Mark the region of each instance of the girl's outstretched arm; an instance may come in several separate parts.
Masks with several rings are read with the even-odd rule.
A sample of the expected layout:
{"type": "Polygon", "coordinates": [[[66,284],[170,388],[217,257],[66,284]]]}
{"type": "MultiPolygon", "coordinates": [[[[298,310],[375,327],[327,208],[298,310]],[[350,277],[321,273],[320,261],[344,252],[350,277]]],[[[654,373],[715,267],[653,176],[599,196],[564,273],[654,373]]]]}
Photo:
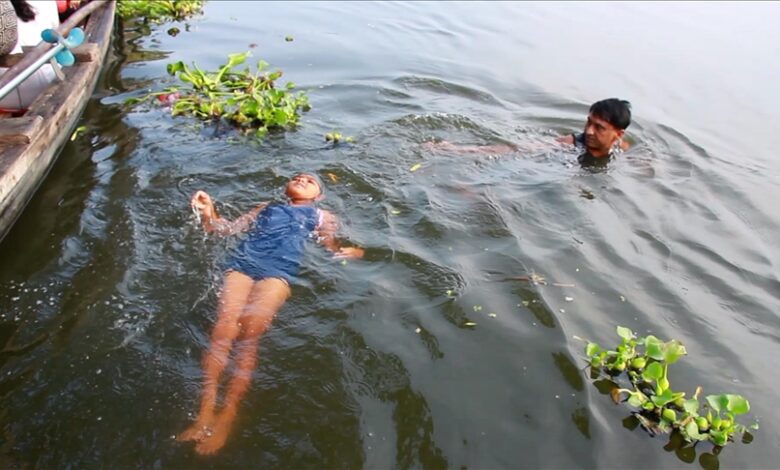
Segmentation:
{"type": "Polygon", "coordinates": [[[263,203],[233,221],[229,221],[220,217],[210,196],[205,191],[197,191],[193,196],[191,200],[191,206],[200,213],[202,226],[207,233],[215,232],[221,236],[236,234],[247,230],[260,212],[268,203],[263,203]]]}
{"type": "Polygon", "coordinates": [[[341,258],[362,258],[364,254],[364,249],[357,247],[341,247],[336,237],[336,233],[338,228],[338,220],[335,215],[328,211],[322,210],[322,221],[317,230],[322,244],[325,248],[334,254],[334,257],[341,258]]]}

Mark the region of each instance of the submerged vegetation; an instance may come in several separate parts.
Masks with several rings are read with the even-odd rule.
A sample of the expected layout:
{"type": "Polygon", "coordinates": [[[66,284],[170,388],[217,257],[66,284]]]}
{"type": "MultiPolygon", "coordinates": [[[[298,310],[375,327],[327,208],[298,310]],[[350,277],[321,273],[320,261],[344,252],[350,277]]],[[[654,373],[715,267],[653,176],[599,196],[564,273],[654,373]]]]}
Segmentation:
{"type": "Polygon", "coordinates": [[[335,132],[325,133],[325,142],[331,142],[335,145],[339,144],[342,140],[347,143],[354,143],[354,138],[350,136],[345,137],[344,138],[340,132],[334,131],[335,132]]]}
{"type": "Polygon", "coordinates": [[[203,8],[204,0],[119,0],[117,3],[117,12],[120,17],[124,19],[135,18],[143,18],[147,21],[156,22],[160,22],[172,19],[177,20],[186,18],[201,12],[203,8]]]}
{"type": "Polygon", "coordinates": [[[282,70],[266,71],[269,63],[260,60],[254,73],[248,68],[240,72],[233,69],[244,63],[250,53],[230,54],[227,63],[223,65],[215,72],[205,72],[193,64],[192,69],[181,61],[167,65],[168,73],[179,78],[185,85],[178,87],[170,87],[160,92],[151,93],[142,98],[132,98],[125,103],[133,104],[154,98],[171,105],[172,116],[185,115],[208,121],[225,120],[247,133],[251,132],[259,138],[265,137],[269,131],[291,129],[298,124],[301,113],[310,109],[307,95],[303,92],[293,93],[295,86],[294,82],[287,82],[281,90],[276,87],[276,82],[282,75],[282,70]]]}
{"type": "MultiPolygon", "coordinates": [[[[637,409],[636,416],[645,427],[655,433],[678,431],[687,442],[709,441],[718,446],[723,446],[733,439],[736,433],[743,433],[743,441],[750,439],[746,427],[736,422],[736,417],[750,412],[749,402],[741,395],[729,394],[709,395],[705,397],[706,404],[700,402],[699,398],[702,388],[698,387],[693,397],[686,399],[686,393],[672,390],[667,368],[688,353],[685,348],[678,340],[663,342],[654,336],[638,337],[629,328],[617,327],[617,333],[623,341],[613,350],[603,349],[596,343],[588,342],[585,351],[593,371],[597,373],[603,370],[614,377],[626,374],[631,388],[614,388],[611,393],[614,400],[620,402],[626,399],[629,405],[637,409]]],[[[757,423],[751,428],[759,429],[757,423]]]]}

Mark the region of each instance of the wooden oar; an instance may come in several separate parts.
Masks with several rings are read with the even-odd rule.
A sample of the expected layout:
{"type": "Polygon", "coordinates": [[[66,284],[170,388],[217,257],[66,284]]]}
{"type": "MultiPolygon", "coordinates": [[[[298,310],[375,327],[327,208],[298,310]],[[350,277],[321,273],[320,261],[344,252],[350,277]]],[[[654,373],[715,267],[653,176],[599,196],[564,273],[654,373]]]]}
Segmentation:
{"type": "MultiPolygon", "coordinates": [[[[0,88],[4,87],[10,82],[19,74],[32,65],[40,58],[50,50],[52,46],[45,41],[41,41],[37,46],[26,54],[24,58],[7,70],[0,78],[0,88]]],[[[93,0],[84,6],[76,10],[66,21],[55,29],[64,37],[67,37],[71,29],[76,26],[88,16],[95,11],[113,0],[93,0]]]]}

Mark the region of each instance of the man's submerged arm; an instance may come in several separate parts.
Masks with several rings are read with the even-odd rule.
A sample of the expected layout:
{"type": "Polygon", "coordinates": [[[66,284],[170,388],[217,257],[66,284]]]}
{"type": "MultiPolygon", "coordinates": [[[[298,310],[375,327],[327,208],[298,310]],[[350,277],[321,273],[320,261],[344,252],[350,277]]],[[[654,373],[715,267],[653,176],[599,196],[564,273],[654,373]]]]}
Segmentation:
{"type": "MultiPolygon", "coordinates": [[[[422,146],[435,150],[440,150],[463,154],[485,154],[498,155],[521,151],[540,151],[545,149],[550,144],[538,143],[529,143],[522,146],[514,144],[476,145],[459,145],[446,141],[439,142],[426,142],[422,146]]],[[[570,134],[556,138],[556,142],[571,145],[576,145],[574,134],[570,134]]]]}
{"type": "Polygon", "coordinates": [[[510,144],[480,145],[459,145],[446,141],[442,141],[440,142],[427,142],[421,145],[430,149],[437,150],[441,150],[464,154],[504,154],[513,152],[519,150],[517,146],[510,144]]]}
{"type": "Polygon", "coordinates": [[[575,143],[573,134],[568,134],[570,135],[562,136],[556,139],[557,142],[572,145],[576,144],[575,143]]]}
{"type": "Polygon", "coordinates": [[[498,154],[505,154],[514,152],[518,150],[517,146],[505,144],[495,144],[493,145],[471,146],[462,146],[454,148],[455,151],[461,153],[468,153],[491,154],[495,155],[498,154]]]}

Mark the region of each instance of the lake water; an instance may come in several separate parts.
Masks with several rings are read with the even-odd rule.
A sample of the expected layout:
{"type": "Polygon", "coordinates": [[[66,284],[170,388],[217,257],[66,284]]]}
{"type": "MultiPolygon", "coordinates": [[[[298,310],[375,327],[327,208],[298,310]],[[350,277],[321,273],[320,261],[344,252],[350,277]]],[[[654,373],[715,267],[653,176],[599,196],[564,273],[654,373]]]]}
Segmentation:
{"type": "Polygon", "coordinates": [[[214,2],[196,19],[145,28],[128,24],[116,34],[107,66],[81,123],[88,131],[65,147],[54,169],[0,248],[0,450],[0,465],[10,468],[774,468],[780,455],[777,362],[780,352],[780,182],[775,133],[780,117],[778,3],[664,3],[214,2]],[[317,171],[328,182],[324,205],[342,217],[344,237],[367,249],[365,260],[340,264],[313,247],[302,280],[261,342],[260,362],[226,447],[207,459],[172,438],[192,423],[201,389],[200,362],[214,322],[221,262],[234,241],[204,236],[187,207],[195,189],[207,189],[225,215],[234,217],[261,201],[279,197],[284,180],[299,170],[317,171]],[[613,404],[586,372],[581,336],[608,346],[617,344],[616,325],[684,343],[689,354],[669,370],[674,389],[745,395],[753,407],[744,424],[761,423],[751,443],[734,442],[716,454],[709,443],[683,449],[666,436],[652,437],[630,419],[630,407],[613,404]],[[277,67],[309,95],[312,106],[299,129],[259,143],[176,117],[159,107],[126,107],[123,100],[175,83],[164,67],[180,59],[213,70],[231,53],[247,51],[277,67]],[[609,96],[631,100],[634,119],[626,134],[635,147],[604,167],[580,168],[574,154],[544,143],[581,128],[590,103],[609,96]],[[436,138],[464,144],[513,143],[537,149],[501,156],[452,154],[419,145],[436,138]],[[334,130],[355,138],[354,145],[328,145],[322,136],[334,130]],[[513,279],[533,273],[546,278],[546,284],[513,279]]]}

